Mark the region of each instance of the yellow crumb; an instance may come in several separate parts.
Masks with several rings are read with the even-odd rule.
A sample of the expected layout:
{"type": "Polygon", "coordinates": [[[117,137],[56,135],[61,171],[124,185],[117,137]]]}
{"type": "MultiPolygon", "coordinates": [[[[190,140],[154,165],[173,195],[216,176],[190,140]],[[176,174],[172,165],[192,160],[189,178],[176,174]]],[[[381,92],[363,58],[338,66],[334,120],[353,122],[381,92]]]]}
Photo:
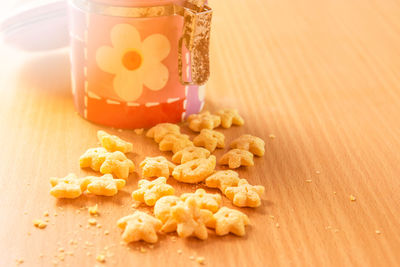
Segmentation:
{"type": "Polygon", "coordinates": [[[31,234],[31,232],[28,232],[27,235],[30,236],[31,234]]]}
{"type": "Polygon", "coordinates": [[[268,216],[272,219],[274,219],[276,217],[273,215],[268,216]]]}
{"type": "Polygon", "coordinates": [[[108,229],[107,231],[106,229],[104,232],[104,235],[108,235],[109,233],[108,229]]]}
{"type": "Polygon", "coordinates": [[[91,256],[92,255],[91,252],[87,252],[86,254],[87,256],[91,256]]]}
{"type": "Polygon", "coordinates": [[[178,249],[177,252],[178,254],[182,254],[183,251],[180,249],[178,249]]]}
{"type": "Polygon", "coordinates": [[[57,217],[59,215],[56,213],[54,213],[54,216],[57,217]]]}
{"type": "Polygon", "coordinates": [[[103,226],[101,224],[97,224],[97,228],[101,228],[103,226]]]}
{"type": "Polygon", "coordinates": [[[279,225],[281,224],[277,223],[275,224],[276,228],[279,228],[281,226],[279,225]]]}
{"type": "Polygon", "coordinates": [[[172,236],[171,239],[172,242],[176,242],[177,238],[174,236],[172,236]]]}
{"type": "Polygon", "coordinates": [[[202,265],[206,264],[205,263],[205,258],[203,257],[197,257],[196,259],[197,263],[201,264],[202,265]]]}
{"type": "Polygon", "coordinates": [[[25,210],[23,214],[26,215],[29,213],[26,211],[25,210]]]}
{"type": "Polygon", "coordinates": [[[89,224],[92,225],[96,225],[97,224],[97,220],[93,218],[90,218],[88,221],[89,224]]]}
{"type": "Polygon", "coordinates": [[[39,253],[39,257],[42,258],[44,257],[44,254],[41,253],[40,255],[39,253]]]}
{"type": "Polygon", "coordinates": [[[356,201],[356,197],[354,195],[350,195],[350,200],[352,201],[356,201]]]}
{"type": "Polygon", "coordinates": [[[269,137],[271,139],[275,139],[276,137],[274,134],[270,134],[269,137]]]}
{"type": "Polygon", "coordinates": [[[105,256],[102,254],[98,254],[100,255],[97,255],[96,259],[97,261],[102,263],[105,262],[105,256]]]}
{"type": "Polygon", "coordinates": [[[47,211],[45,211],[43,215],[43,216],[48,217],[49,216],[49,212],[47,211]]]}
{"type": "Polygon", "coordinates": [[[194,256],[190,256],[189,258],[190,260],[194,260],[196,258],[194,256]]]}
{"type": "Polygon", "coordinates": [[[314,172],[317,174],[319,174],[322,173],[318,170],[314,172]]]}
{"type": "Polygon", "coordinates": [[[380,230],[376,230],[375,233],[379,235],[381,234],[381,231],[380,230]]]}
{"type": "Polygon", "coordinates": [[[147,249],[143,247],[140,247],[140,252],[145,253],[147,252],[147,249]]]}
{"type": "Polygon", "coordinates": [[[58,257],[60,261],[64,261],[65,257],[66,256],[62,253],[58,255],[58,257]]]}
{"type": "Polygon", "coordinates": [[[140,129],[134,129],[134,132],[138,135],[142,135],[144,131],[144,129],[142,128],[138,128],[140,129]]]}
{"type": "Polygon", "coordinates": [[[47,223],[39,219],[37,219],[33,220],[33,222],[34,226],[40,229],[42,229],[46,228],[47,224],[47,223]]]}
{"type": "Polygon", "coordinates": [[[308,183],[311,183],[313,181],[310,179],[304,180],[308,183]]]}
{"type": "Polygon", "coordinates": [[[24,261],[23,259],[16,259],[17,266],[18,265],[19,265],[25,262],[24,261]]]}
{"type": "Polygon", "coordinates": [[[46,222],[48,222],[51,221],[47,218],[43,220],[46,222]]]}
{"type": "Polygon", "coordinates": [[[61,247],[57,250],[60,252],[64,252],[65,251],[64,248],[61,247]]]}
{"type": "Polygon", "coordinates": [[[97,215],[98,213],[98,206],[97,204],[91,207],[88,207],[88,211],[90,215],[97,215]]]}

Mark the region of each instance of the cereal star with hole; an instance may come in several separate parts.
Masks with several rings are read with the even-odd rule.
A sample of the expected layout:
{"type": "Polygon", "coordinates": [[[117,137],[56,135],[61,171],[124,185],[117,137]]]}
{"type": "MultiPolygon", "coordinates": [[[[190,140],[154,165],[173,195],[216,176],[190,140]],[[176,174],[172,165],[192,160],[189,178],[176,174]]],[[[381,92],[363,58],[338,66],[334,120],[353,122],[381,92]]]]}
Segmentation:
{"type": "Polygon", "coordinates": [[[222,171],[218,171],[206,178],[205,182],[207,187],[214,188],[218,188],[220,189],[222,193],[224,193],[226,188],[228,187],[237,186],[240,179],[238,173],[232,170],[226,170],[222,171]]]}
{"type": "Polygon", "coordinates": [[[129,142],[123,140],[117,136],[106,133],[105,131],[99,130],[97,133],[98,140],[100,141],[101,145],[109,151],[112,152],[119,151],[123,153],[128,153],[133,151],[133,144],[129,142]]]}
{"type": "Polygon", "coordinates": [[[190,140],[188,135],[180,134],[168,134],[160,141],[159,146],[160,151],[171,151],[175,153],[187,147],[191,147],[194,146],[192,141],[190,140]]]}
{"type": "Polygon", "coordinates": [[[196,159],[185,163],[176,167],[173,172],[172,175],[175,179],[181,182],[190,183],[197,183],[202,181],[214,172],[215,167],[216,163],[216,158],[212,155],[207,159],[196,159]]]}
{"type": "Polygon", "coordinates": [[[158,143],[168,134],[180,134],[180,129],[178,125],[170,123],[160,123],[148,130],[148,131],[146,134],[147,137],[152,138],[158,143]]]}
{"type": "Polygon", "coordinates": [[[223,165],[227,165],[232,169],[238,168],[241,166],[254,166],[253,155],[253,154],[248,151],[239,149],[232,149],[223,155],[220,159],[219,164],[223,165]]]}
{"type": "Polygon", "coordinates": [[[192,197],[188,197],[184,203],[180,203],[172,208],[172,214],[173,218],[177,221],[177,232],[178,236],[185,238],[190,236],[194,236],[202,240],[208,239],[208,234],[206,226],[213,218],[213,214],[208,210],[202,209],[198,206],[197,201],[192,197]]]}
{"type": "Polygon", "coordinates": [[[190,129],[196,132],[200,132],[203,129],[209,129],[211,130],[217,127],[221,124],[221,119],[219,116],[210,114],[210,111],[206,111],[199,114],[194,114],[190,115],[187,119],[189,126],[190,129]]]}
{"type": "Polygon", "coordinates": [[[245,226],[250,223],[249,219],[247,215],[237,210],[226,208],[228,207],[223,207],[217,211],[214,215],[214,220],[208,223],[207,227],[208,226],[215,229],[216,234],[220,236],[226,235],[232,233],[238,236],[245,236],[245,226]]]}
{"type": "Polygon", "coordinates": [[[198,147],[187,147],[175,153],[172,158],[172,161],[177,164],[183,164],[189,161],[202,158],[207,159],[210,155],[210,151],[204,148],[198,147]]]}
{"type": "Polygon", "coordinates": [[[66,176],[67,177],[62,178],[58,178],[54,177],[50,178],[50,182],[52,187],[50,191],[50,194],[57,198],[76,198],[80,196],[86,189],[88,184],[89,184],[90,180],[85,178],[78,178],[75,174],[71,173],[66,176]]]}
{"type": "Polygon", "coordinates": [[[224,134],[221,133],[214,130],[204,129],[202,129],[199,135],[194,138],[193,141],[194,145],[199,147],[203,147],[210,151],[211,153],[215,151],[216,148],[224,148],[225,146],[225,138],[224,134]]]}
{"type": "Polygon", "coordinates": [[[154,207],[154,213],[155,217],[162,221],[163,225],[161,229],[161,231],[166,232],[166,233],[176,231],[177,227],[177,223],[175,219],[172,217],[171,212],[172,208],[179,204],[180,203],[182,203],[182,201],[179,197],[170,195],[171,196],[166,196],[162,197],[158,200],[157,201],[154,207]]]}
{"type": "Polygon", "coordinates": [[[161,229],[162,223],[161,221],[146,213],[140,211],[136,211],[131,215],[126,216],[118,220],[117,224],[119,228],[123,230],[122,238],[126,243],[135,242],[141,240],[150,243],[156,243],[158,240],[157,231],[161,229]]]}
{"type": "Polygon", "coordinates": [[[102,147],[97,147],[99,148],[92,148],[87,150],[80,158],[80,167],[83,168],[89,167],[95,171],[100,171],[101,166],[104,162],[107,159],[105,158],[111,154],[111,153],[106,150],[106,149],[102,147]]]}
{"type": "Polygon", "coordinates": [[[245,134],[235,139],[230,145],[231,148],[233,148],[245,150],[249,151],[255,155],[258,156],[263,156],[265,152],[265,143],[261,138],[247,134],[245,134]]]}
{"type": "Polygon", "coordinates": [[[265,190],[264,186],[258,185],[250,185],[246,179],[241,179],[236,187],[230,187],[226,188],[225,193],[226,197],[232,201],[235,206],[242,207],[259,207],[261,204],[261,196],[265,190]]]}
{"type": "Polygon", "coordinates": [[[139,189],[135,190],[132,194],[132,198],[137,201],[142,202],[149,206],[154,206],[157,200],[164,196],[173,195],[175,192],[174,188],[170,185],[166,183],[167,178],[163,177],[160,177],[152,181],[150,181],[143,179],[138,182],[139,189]]]}
{"type": "Polygon", "coordinates": [[[237,125],[240,126],[244,124],[244,119],[241,117],[236,109],[220,109],[222,110],[218,110],[216,114],[217,115],[221,118],[221,126],[224,128],[229,128],[233,125],[237,125]]]}
{"type": "Polygon", "coordinates": [[[173,170],[176,166],[172,163],[168,161],[165,157],[161,156],[156,156],[158,157],[146,157],[140,164],[141,169],[142,167],[142,176],[143,178],[156,177],[169,177],[172,173],[173,170]]]}
{"type": "Polygon", "coordinates": [[[185,193],[181,195],[181,199],[184,201],[190,197],[194,197],[194,198],[197,202],[198,206],[202,209],[206,209],[209,210],[214,213],[218,211],[221,205],[222,199],[220,194],[214,194],[208,193],[203,189],[199,188],[201,189],[197,189],[195,193],[185,193]]]}
{"type": "Polygon", "coordinates": [[[106,174],[100,177],[90,176],[86,178],[90,180],[90,182],[87,186],[87,191],[96,195],[109,196],[113,196],[117,194],[119,190],[123,188],[126,184],[125,180],[121,179],[114,179],[112,175],[110,174],[106,174]]]}
{"type": "Polygon", "coordinates": [[[117,151],[112,153],[107,156],[104,162],[101,166],[100,171],[103,174],[109,174],[107,173],[114,174],[117,178],[127,179],[130,173],[134,171],[135,167],[132,161],[126,157],[124,153],[117,151]]]}

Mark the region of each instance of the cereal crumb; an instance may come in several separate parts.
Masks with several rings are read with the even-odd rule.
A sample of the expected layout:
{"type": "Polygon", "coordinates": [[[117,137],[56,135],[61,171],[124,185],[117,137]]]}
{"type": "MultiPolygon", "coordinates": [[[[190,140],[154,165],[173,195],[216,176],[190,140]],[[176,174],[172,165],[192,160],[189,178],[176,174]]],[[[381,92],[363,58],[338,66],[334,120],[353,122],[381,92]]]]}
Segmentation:
{"type": "Polygon", "coordinates": [[[62,253],[61,252],[58,256],[58,257],[60,261],[64,261],[65,257],[66,256],[62,253]]]}
{"type": "Polygon", "coordinates": [[[109,235],[109,231],[107,230],[105,230],[104,233],[104,235],[109,235]]]}
{"type": "Polygon", "coordinates": [[[280,228],[280,224],[278,223],[275,224],[276,228],[280,228]]]}
{"type": "Polygon", "coordinates": [[[101,228],[103,226],[101,224],[97,224],[97,228],[101,228]]]}
{"type": "Polygon", "coordinates": [[[39,257],[42,258],[44,257],[44,254],[41,253],[40,255],[39,253],[39,257]]]}
{"type": "Polygon", "coordinates": [[[54,215],[56,217],[59,215],[55,212],[54,215]]]}
{"type": "Polygon", "coordinates": [[[140,247],[140,252],[145,253],[147,252],[147,249],[143,247],[140,247]]]}
{"type": "Polygon", "coordinates": [[[97,220],[93,218],[90,218],[88,221],[89,224],[92,225],[96,225],[97,224],[97,220]]]}
{"type": "Polygon", "coordinates": [[[320,174],[321,172],[318,170],[315,171],[316,174],[320,174]]]}
{"type": "Polygon", "coordinates": [[[178,249],[177,252],[178,254],[182,254],[183,251],[180,249],[178,249]]]}
{"type": "Polygon", "coordinates": [[[86,254],[87,256],[91,256],[92,255],[91,252],[87,252],[86,254]]]}
{"type": "Polygon", "coordinates": [[[94,215],[93,216],[98,214],[98,204],[95,205],[91,207],[88,207],[88,211],[90,215],[94,215]]]}
{"type": "Polygon", "coordinates": [[[24,263],[24,260],[22,259],[16,259],[16,264],[19,265],[24,263]]]}
{"type": "Polygon", "coordinates": [[[375,233],[379,235],[381,234],[381,231],[380,230],[376,230],[375,233]]]}
{"type": "Polygon", "coordinates": [[[276,137],[274,134],[270,134],[269,137],[271,139],[275,139],[276,137]]]}
{"type": "Polygon", "coordinates": [[[25,210],[23,214],[26,215],[29,213],[26,211],[25,210]]]}
{"type": "Polygon", "coordinates": [[[64,248],[61,247],[57,250],[60,252],[64,252],[65,251],[64,248]]]}
{"type": "Polygon", "coordinates": [[[97,261],[102,263],[105,262],[105,256],[102,254],[98,254],[100,255],[97,255],[96,259],[97,261]]]}
{"type": "Polygon", "coordinates": [[[140,129],[134,129],[134,132],[138,135],[142,135],[144,131],[144,129],[142,128],[138,128],[140,129]]]}
{"type": "Polygon", "coordinates": [[[311,183],[313,181],[310,179],[304,180],[308,183],[311,183]]]}
{"type": "Polygon", "coordinates": [[[270,218],[273,219],[276,217],[273,215],[269,215],[270,218]]]}
{"type": "Polygon", "coordinates": [[[189,258],[190,260],[194,260],[196,258],[194,256],[190,256],[189,258]]]}
{"type": "Polygon", "coordinates": [[[332,193],[336,195],[336,191],[335,191],[332,193]]]}
{"type": "Polygon", "coordinates": [[[172,242],[176,242],[177,238],[174,236],[172,236],[171,239],[172,242]]]}
{"type": "Polygon", "coordinates": [[[206,264],[205,263],[205,258],[203,257],[197,257],[196,259],[197,263],[201,264],[202,265],[206,264]]]}
{"type": "Polygon", "coordinates": [[[350,200],[352,201],[356,201],[356,197],[354,195],[350,195],[350,200]]]}
{"type": "Polygon", "coordinates": [[[42,229],[46,228],[47,224],[47,223],[39,219],[37,219],[33,220],[33,222],[34,226],[40,229],[42,229]]]}
{"type": "Polygon", "coordinates": [[[43,215],[43,216],[48,217],[49,216],[49,212],[47,211],[45,211],[43,215]]]}

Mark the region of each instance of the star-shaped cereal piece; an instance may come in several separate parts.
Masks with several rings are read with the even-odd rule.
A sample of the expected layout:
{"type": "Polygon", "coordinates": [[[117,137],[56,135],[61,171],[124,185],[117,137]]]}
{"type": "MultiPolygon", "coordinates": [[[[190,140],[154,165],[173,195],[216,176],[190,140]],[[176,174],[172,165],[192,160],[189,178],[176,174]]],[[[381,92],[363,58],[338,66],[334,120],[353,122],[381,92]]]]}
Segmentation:
{"type": "Polygon", "coordinates": [[[154,213],[155,217],[162,221],[163,225],[161,229],[161,231],[166,232],[166,233],[176,231],[177,227],[177,223],[175,219],[172,217],[171,213],[171,209],[175,206],[182,202],[182,201],[179,197],[170,195],[171,196],[166,196],[162,197],[158,200],[157,201],[154,207],[154,213]]]}
{"type": "Polygon", "coordinates": [[[206,193],[206,191],[205,190],[200,188],[201,189],[197,189],[195,193],[185,193],[181,195],[181,199],[184,201],[190,197],[194,197],[194,198],[197,202],[198,205],[201,209],[205,209],[209,210],[214,213],[217,212],[220,207],[222,200],[221,196],[220,194],[216,194],[206,193]]]}
{"type": "Polygon", "coordinates": [[[253,154],[248,151],[239,149],[232,149],[223,155],[220,159],[219,164],[223,165],[227,165],[230,167],[229,168],[233,169],[237,168],[241,166],[253,166],[254,164],[253,158],[253,154]]]}
{"type": "Polygon", "coordinates": [[[202,240],[208,239],[208,234],[206,226],[209,222],[213,220],[213,214],[208,210],[200,209],[194,197],[188,197],[184,203],[180,203],[175,206],[171,208],[172,217],[176,220],[177,224],[177,232],[178,236],[185,238],[190,236],[194,236],[202,240]]]}
{"type": "Polygon", "coordinates": [[[217,115],[221,118],[221,126],[224,128],[229,128],[233,125],[237,125],[240,126],[244,124],[244,121],[242,117],[241,117],[236,109],[220,109],[222,110],[218,110],[216,114],[217,115]]]}
{"type": "Polygon", "coordinates": [[[108,196],[112,196],[117,194],[120,189],[124,187],[126,183],[125,180],[121,179],[114,179],[112,175],[110,174],[106,174],[100,177],[90,176],[86,178],[90,180],[90,182],[87,186],[87,191],[96,195],[108,196]]]}
{"type": "Polygon", "coordinates": [[[221,120],[219,116],[210,114],[210,111],[206,111],[199,114],[193,114],[189,116],[187,120],[189,124],[189,128],[195,132],[199,132],[203,129],[209,129],[211,130],[217,127],[221,124],[221,120]]]}
{"type": "Polygon", "coordinates": [[[87,150],[80,158],[80,167],[83,168],[89,167],[95,171],[99,171],[107,156],[109,156],[111,153],[106,150],[106,149],[102,147],[97,147],[99,148],[92,148],[87,150]]]}
{"type": "Polygon", "coordinates": [[[249,219],[247,215],[237,210],[226,208],[228,207],[223,207],[217,211],[214,215],[214,220],[211,221],[206,225],[211,228],[215,228],[216,234],[220,236],[226,235],[232,233],[238,236],[245,236],[245,226],[250,223],[249,219]]]}
{"type": "Polygon", "coordinates": [[[146,134],[147,137],[152,138],[158,143],[168,134],[180,134],[180,129],[178,125],[170,123],[160,123],[148,130],[148,131],[146,134]]]}
{"type": "Polygon", "coordinates": [[[119,151],[123,153],[128,153],[133,151],[133,144],[129,142],[125,141],[121,139],[117,136],[115,135],[111,135],[105,132],[105,131],[100,130],[97,132],[97,136],[102,146],[102,147],[106,148],[109,152],[119,151]]]}
{"type": "Polygon", "coordinates": [[[232,170],[226,170],[222,171],[218,171],[210,176],[205,180],[206,186],[212,188],[218,188],[220,189],[222,193],[224,193],[226,188],[229,187],[237,186],[240,179],[238,173],[232,170]]]}
{"type": "Polygon", "coordinates": [[[191,147],[194,146],[192,141],[190,140],[188,135],[180,134],[167,134],[161,141],[159,144],[159,149],[162,151],[171,151],[175,153],[187,147],[191,147]]]}
{"type": "Polygon", "coordinates": [[[160,177],[152,181],[150,181],[143,179],[138,182],[139,189],[132,192],[132,198],[137,201],[142,202],[149,206],[154,206],[157,200],[164,196],[173,195],[175,192],[174,188],[170,185],[166,183],[167,179],[164,177],[160,177]]]}
{"type": "Polygon", "coordinates": [[[168,161],[165,157],[161,156],[156,156],[158,157],[146,157],[140,164],[141,169],[142,167],[142,176],[143,178],[156,177],[169,177],[176,166],[172,163],[168,161]]]}
{"type": "Polygon", "coordinates": [[[216,165],[216,160],[215,156],[211,155],[208,159],[196,159],[185,163],[176,167],[173,172],[172,175],[175,179],[181,182],[190,183],[197,183],[203,180],[213,173],[216,165]]]}
{"type": "Polygon", "coordinates": [[[261,201],[260,196],[264,193],[265,189],[264,186],[258,185],[254,186],[249,184],[246,179],[240,179],[238,186],[234,187],[229,187],[225,189],[225,193],[226,197],[232,201],[235,206],[242,207],[257,207],[261,205],[261,201]]]}
{"type": "Polygon", "coordinates": [[[257,156],[263,156],[265,152],[265,143],[261,138],[247,134],[245,134],[235,139],[230,145],[231,148],[235,148],[249,151],[252,153],[257,156]]]}
{"type": "Polygon", "coordinates": [[[217,148],[224,148],[225,146],[225,136],[221,133],[214,130],[204,129],[202,129],[199,135],[195,137],[193,141],[194,145],[198,146],[203,147],[212,152],[217,148]]]}
{"type": "Polygon", "coordinates": [[[67,177],[62,178],[58,178],[54,177],[50,178],[50,182],[52,187],[50,191],[50,194],[57,198],[76,198],[80,196],[86,189],[87,186],[90,181],[88,179],[84,178],[78,178],[75,174],[71,173],[66,176],[67,177]]]}
{"type": "Polygon", "coordinates": [[[132,161],[125,156],[125,154],[119,151],[117,151],[109,154],[101,166],[100,171],[103,174],[109,174],[107,173],[113,174],[117,177],[119,178],[126,179],[128,178],[129,174],[133,172],[135,167],[132,161]]]}
{"type": "Polygon", "coordinates": [[[123,229],[122,239],[127,243],[143,240],[149,243],[156,243],[158,240],[157,231],[161,229],[162,223],[161,221],[146,213],[140,211],[136,211],[131,215],[126,216],[118,220],[117,224],[119,228],[123,229]]]}
{"type": "Polygon", "coordinates": [[[177,152],[173,155],[172,160],[175,163],[179,164],[183,164],[189,161],[202,158],[207,159],[210,155],[210,151],[204,148],[198,147],[187,147],[177,152]]]}

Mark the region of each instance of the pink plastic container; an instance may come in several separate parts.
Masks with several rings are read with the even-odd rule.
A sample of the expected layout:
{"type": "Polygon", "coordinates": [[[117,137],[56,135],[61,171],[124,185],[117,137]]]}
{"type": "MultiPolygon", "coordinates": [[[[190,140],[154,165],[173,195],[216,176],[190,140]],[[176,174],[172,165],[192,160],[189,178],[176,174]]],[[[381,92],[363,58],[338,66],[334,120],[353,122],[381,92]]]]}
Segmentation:
{"type": "Polygon", "coordinates": [[[69,23],[71,42],[71,72],[73,93],[77,110],[85,118],[96,123],[121,128],[146,128],[162,122],[178,122],[191,114],[201,111],[204,104],[204,84],[209,77],[208,58],[209,31],[212,9],[195,5],[202,1],[192,0],[161,0],[157,1],[147,0],[71,0],[69,7],[69,23]]]}

